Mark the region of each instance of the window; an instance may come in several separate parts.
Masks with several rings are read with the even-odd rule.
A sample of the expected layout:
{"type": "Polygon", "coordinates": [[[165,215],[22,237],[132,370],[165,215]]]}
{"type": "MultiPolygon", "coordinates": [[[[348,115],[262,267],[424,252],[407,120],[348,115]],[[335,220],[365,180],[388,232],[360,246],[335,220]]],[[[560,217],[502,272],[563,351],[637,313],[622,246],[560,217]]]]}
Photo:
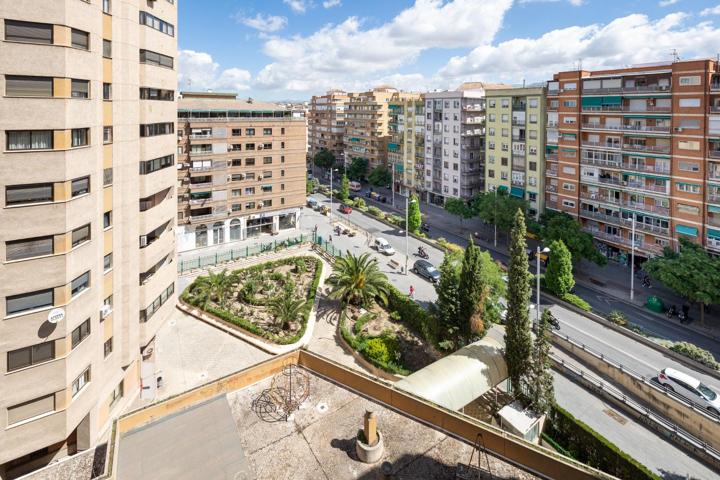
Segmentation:
{"type": "Polygon", "coordinates": [[[246,158],[245,161],[245,166],[254,166],[255,164],[255,159],[253,158],[246,158]]]}
{"type": "MultiPolygon", "coordinates": [[[[116,387],[111,393],[109,400],[109,408],[113,408],[118,401],[122,398],[124,394],[123,381],[120,381],[116,387]]],[[[110,351],[112,351],[112,339],[109,339],[110,345],[110,351]]]]}
{"type": "Polygon", "coordinates": [[[254,195],[255,193],[255,187],[246,187],[244,190],[244,194],[247,195],[254,195]]]}
{"type": "Polygon", "coordinates": [[[688,205],[682,204],[677,204],[677,207],[678,211],[684,213],[694,215],[698,215],[699,213],[699,208],[695,206],[688,205]]]}
{"type": "Polygon", "coordinates": [[[695,184],[679,183],[677,183],[676,186],[678,191],[687,193],[698,194],[700,193],[700,186],[695,184]]]}
{"type": "Polygon", "coordinates": [[[51,341],[7,352],[7,371],[9,372],[51,360],[55,358],[55,342],[51,341]]]}
{"type": "Polygon", "coordinates": [[[89,98],[89,80],[80,80],[72,79],[71,82],[71,98],[89,98]]]}
{"type": "Polygon", "coordinates": [[[78,129],[71,129],[71,146],[76,147],[87,146],[89,143],[89,128],[82,128],[78,129]]]}
{"type": "Polygon", "coordinates": [[[576,90],[577,88],[577,83],[575,82],[567,82],[562,85],[562,87],[566,90],[576,90]]]}
{"type": "Polygon", "coordinates": [[[272,157],[264,157],[263,160],[263,164],[265,165],[272,164],[272,157]]]}
{"type": "Polygon", "coordinates": [[[148,50],[140,49],[140,63],[144,63],[168,68],[173,68],[174,63],[172,57],[171,57],[154,52],[148,50]]]}
{"type": "Polygon", "coordinates": [[[104,272],[106,272],[113,268],[113,256],[112,252],[104,256],[103,264],[104,272]]]}
{"type": "Polygon", "coordinates": [[[46,289],[38,291],[6,297],[6,314],[10,315],[27,311],[37,309],[53,306],[54,302],[54,289],[46,289]]]}
{"type": "Polygon", "coordinates": [[[679,79],[679,85],[682,86],[694,86],[699,85],[701,84],[701,80],[700,76],[680,76],[679,79]]]}
{"type": "Polygon", "coordinates": [[[12,425],[24,421],[55,411],[55,395],[54,393],[32,400],[7,408],[8,421],[8,425],[12,425]]]}
{"type": "Polygon", "coordinates": [[[140,87],[140,99],[146,100],[175,101],[175,94],[174,90],[160,89],[156,88],[140,87]]]}
{"type": "Polygon", "coordinates": [[[538,121],[538,115],[536,114],[530,114],[529,119],[529,123],[534,124],[536,124],[538,121]]]}
{"type": "Polygon", "coordinates": [[[262,174],[263,178],[268,179],[268,178],[272,178],[272,171],[263,171],[262,174]]]}
{"type": "MultiPolygon", "coordinates": [[[[241,204],[232,204],[231,207],[231,211],[233,212],[237,212],[241,211],[241,204]]],[[[235,238],[238,240],[239,240],[239,238],[235,238]]]]}
{"type": "Polygon", "coordinates": [[[72,331],[71,336],[72,349],[76,348],[82,341],[90,335],[90,319],[88,318],[81,324],[72,331]]]}
{"type": "Polygon", "coordinates": [[[111,126],[107,126],[103,127],[103,143],[105,144],[109,144],[113,142],[113,127],[111,126]]]}
{"type": "Polygon", "coordinates": [[[532,108],[537,108],[539,103],[537,102],[539,102],[537,98],[532,98],[530,99],[529,100],[529,107],[532,108]]]}
{"type": "Polygon", "coordinates": [[[110,228],[112,225],[112,211],[108,211],[103,214],[103,228],[106,229],[110,228]]]}
{"type": "Polygon", "coordinates": [[[699,164],[697,163],[680,161],[679,164],[679,170],[683,171],[694,172],[699,172],[699,164]]]}
{"type": "Polygon", "coordinates": [[[108,167],[110,168],[105,168],[103,171],[103,186],[108,186],[112,184],[113,180],[113,171],[112,167],[108,167]]]}
{"type": "Polygon", "coordinates": [[[89,50],[89,33],[87,32],[75,29],[71,29],[71,43],[72,47],[87,50],[89,50]]]}
{"type": "Polygon", "coordinates": [[[491,178],[495,178],[495,171],[493,169],[489,169],[488,172],[488,177],[491,178]]]}
{"type": "Polygon", "coordinates": [[[166,156],[146,161],[140,162],[140,174],[143,175],[149,174],[154,172],[174,165],[174,155],[168,155],[166,156]]]}
{"type": "Polygon", "coordinates": [[[247,202],[245,205],[245,209],[255,209],[255,202],[247,202]]]}
{"type": "Polygon", "coordinates": [[[501,107],[504,108],[508,108],[509,106],[509,99],[501,99],[501,107]]]}
{"type": "MultiPolygon", "coordinates": [[[[103,346],[104,348],[104,358],[106,358],[112,353],[113,349],[113,339],[112,337],[105,341],[103,346]]],[[[111,405],[113,403],[112,399],[111,401],[111,405]]],[[[119,385],[122,386],[122,383],[119,385]]],[[[113,394],[115,393],[114,391],[113,394]]]]}
{"type": "Polygon", "coordinates": [[[577,107],[577,101],[575,100],[567,100],[563,101],[563,107],[573,108],[577,107]]]}
{"type": "Polygon", "coordinates": [[[684,108],[695,108],[700,107],[700,99],[698,98],[683,98],[679,99],[679,107],[684,108]]]}
{"type": "Polygon", "coordinates": [[[171,283],[161,294],[161,295],[154,300],[152,304],[145,309],[140,311],[140,322],[143,323],[148,321],[152,316],[167,300],[171,298],[175,287],[174,283],[171,283]]]}
{"type": "Polygon", "coordinates": [[[509,121],[509,115],[507,114],[502,114],[501,117],[501,122],[504,123],[508,123],[509,121]]]}
{"type": "Polygon", "coordinates": [[[112,84],[110,83],[103,83],[103,100],[108,100],[106,101],[112,100],[112,84]]]}
{"type": "Polygon", "coordinates": [[[89,366],[72,382],[72,396],[75,397],[90,381],[90,368],[89,366]]]}
{"type": "Polygon", "coordinates": [[[529,139],[537,139],[538,137],[538,132],[535,130],[530,130],[528,131],[529,137],[529,139]]]}
{"type": "Polygon", "coordinates": [[[574,167],[564,166],[562,170],[564,174],[574,175],[576,174],[576,170],[574,167]]]}
{"type": "Polygon", "coordinates": [[[562,203],[563,206],[569,208],[575,208],[575,201],[563,200],[562,203]]]}
{"type": "Polygon", "coordinates": [[[49,24],[28,22],[9,20],[5,20],[5,40],[10,41],[47,44],[53,44],[53,25],[49,24]]]}
{"type": "Polygon", "coordinates": [[[246,136],[254,136],[255,134],[255,129],[253,128],[246,128],[245,132],[246,136]]]}
{"type": "Polygon", "coordinates": [[[6,242],[6,260],[11,261],[54,254],[54,241],[53,236],[47,236],[28,239],[10,241],[6,242]]]}
{"type": "Polygon", "coordinates": [[[139,11],[139,21],[141,25],[149,26],[154,29],[171,36],[174,36],[174,27],[173,25],[158,18],[144,11],[139,11]]]}
{"type": "Polygon", "coordinates": [[[272,207],[272,201],[271,199],[267,199],[262,201],[262,205],[265,207],[272,207]]]}
{"type": "Polygon", "coordinates": [[[700,148],[700,142],[698,141],[679,141],[678,144],[678,148],[680,149],[687,150],[691,150],[698,151],[700,148]]]}
{"type": "Polygon", "coordinates": [[[6,84],[5,95],[9,97],[53,97],[53,77],[47,77],[17,76],[11,75],[5,75],[6,84]]]}
{"type": "Polygon", "coordinates": [[[145,124],[140,125],[140,137],[149,137],[174,133],[174,123],[170,122],[165,123],[145,124]]]}
{"type": "Polygon", "coordinates": [[[88,225],[83,226],[72,231],[71,237],[72,241],[72,246],[73,248],[77,246],[90,240],[91,236],[90,229],[90,224],[86,224],[88,225]]]}
{"type": "Polygon", "coordinates": [[[76,278],[71,282],[71,296],[75,296],[86,290],[90,285],[90,273],[89,271],[82,274],[76,278]]]}
{"type": "Polygon", "coordinates": [[[39,184],[14,186],[6,186],[6,205],[16,205],[37,203],[52,202],[54,198],[54,188],[52,183],[47,183],[43,184],[39,184]]]}
{"type": "Polygon", "coordinates": [[[238,129],[240,128],[236,129],[232,129],[231,134],[232,132],[232,136],[241,136],[242,134],[242,129],[238,129]]]}
{"type": "Polygon", "coordinates": [[[273,145],[272,143],[264,143],[263,145],[263,149],[270,150],[272,149],[273,145]]]}
{"type": "Polygon", "coordinates": [[[26,131],[6,131],[7,145],[7,150],[38,150],[53,149],[53,130],[28,130],[26,131]]]}
{"type": "Polygon", "coordinates": [[[563,190],[570,191],[575,191],[575,184],[569,183],[563,183],[563,187],[562,185],[563,190]]]}
{"type": "Polygon", "coordinates": [[[530,162],[529,163],[529,167],[528,167],[530,171],[536,171],[537,169],[537,162],[532,161],[530,162]]]}
{"type": "Polygon", "coordinates": [[[71,194],[73,198],[82,195],[89,193],[90,189],[89,178],[91,177],[85,177],[73,180],[71,183],[71,194]]]}
{"type": "Polygon", "coordinates": [[[496,106],[496,100],[494,99],[490,99],[489,102],[489,107],[491,108],[495,108],[496,106]]]}
{"type": "Polygon", "coordinates": [[[700,127],[700,122],[699,120],[691,119],[681,119],[680,122],[679,127],[683,129],[699,129],[700,127]]]}
{"type": "Polygon", "coordinates": [[[111,0],[103,0],[102,3],[102,8],[104,13],[110,14],[111,12],[111,0]]]}
{"type": "Polygon", "coordinates": [[[263,128],[263,135],[272,135],[273,131],[272,132],[272,128],[263,128]]]}
{"type": "Polygon", "coordinates": [[[262,185],[261,189],[263,193],[268,193],[272,192],[272,185],[262,185]]]}

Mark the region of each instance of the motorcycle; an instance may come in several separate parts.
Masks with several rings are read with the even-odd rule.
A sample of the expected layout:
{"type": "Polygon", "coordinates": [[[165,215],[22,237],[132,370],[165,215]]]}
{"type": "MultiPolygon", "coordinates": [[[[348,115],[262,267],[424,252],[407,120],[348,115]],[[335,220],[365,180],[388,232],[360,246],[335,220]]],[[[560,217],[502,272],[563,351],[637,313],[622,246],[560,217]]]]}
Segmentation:
{"type": "Polygon", "coordinates": [[[421,231],[427,233],[430,231],[430,225],[427,223],[423,222],[421,225],[421,231]]]}
{"type": "MultiPolygon", "coordinates": [[[[666,311],[666,315],[668,320],[672,319],[672,317],[678,315],[678,311],[676,307],[673,305],[666,311]]],[[[682,315],[681,312],[680,315],[682,315]]]]}
{"type": "Polygon", "coordinates": [[[417,254],[420,257],[424,259],[428,259],[429,258],[429,254],[424,250],[425,249],[419,248],[417,254]]]}
{"type": "Polygon", "coordinates": [[[560,325],[558,320],[557,319],[557,318],[552,315],[549,315],[548,323],[549,323],[551,327],[555,330],[559,330],[560,329],[560,325]]]}

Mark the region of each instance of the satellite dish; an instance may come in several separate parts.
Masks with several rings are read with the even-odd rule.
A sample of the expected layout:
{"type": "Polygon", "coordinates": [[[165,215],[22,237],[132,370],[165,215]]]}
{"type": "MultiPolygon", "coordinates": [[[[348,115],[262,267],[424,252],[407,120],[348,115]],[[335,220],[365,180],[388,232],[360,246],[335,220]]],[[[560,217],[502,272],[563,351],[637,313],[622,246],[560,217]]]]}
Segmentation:
{"type": "Polygon", "coordinates": [[[65,318],[65,313],[64,309],[60,308],[55,308],[48,313],[48,316],[47,321],[52,324],[56,324],[61,321],[65,318]]]}

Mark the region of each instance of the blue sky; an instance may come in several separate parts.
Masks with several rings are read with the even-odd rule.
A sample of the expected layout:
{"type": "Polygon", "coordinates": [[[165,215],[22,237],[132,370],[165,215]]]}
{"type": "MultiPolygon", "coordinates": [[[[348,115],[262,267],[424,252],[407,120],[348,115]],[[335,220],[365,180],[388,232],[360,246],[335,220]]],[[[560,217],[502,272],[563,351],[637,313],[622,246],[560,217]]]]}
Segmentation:
{"type": "Polygon", "coordinates": [[[467,80],[513,83],[543,81],[556,71],[572,69],[579,58],[585,68],[609,68],[638,63],[670,60],[673,48],[684,58],[715,56],[720,52],[720,0],[326,0],[180,0],[178,25],[180,88],[230,90],[264,100],[305,99],[331,88],[357,90],[387,83],[405,90],[452,88],[467,80]]]}

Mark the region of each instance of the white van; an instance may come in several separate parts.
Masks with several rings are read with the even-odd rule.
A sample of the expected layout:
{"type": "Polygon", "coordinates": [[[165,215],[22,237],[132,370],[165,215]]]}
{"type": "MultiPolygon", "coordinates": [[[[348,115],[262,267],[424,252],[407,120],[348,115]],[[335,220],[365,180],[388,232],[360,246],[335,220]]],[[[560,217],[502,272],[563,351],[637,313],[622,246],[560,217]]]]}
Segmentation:
{"type": "Polygon", "coordinates": [[[395,251],[388,241],[383,238],[377,238],[374,243],[374,245],[378,252],[390,256],[395,254],[395,251]]]}
{"type": "Polygon", "coordinates": [[[349,184],[349,190],[355,192],[361,191],[362,187],[360,182],[354,181],[350,181],[349,184]]]}

